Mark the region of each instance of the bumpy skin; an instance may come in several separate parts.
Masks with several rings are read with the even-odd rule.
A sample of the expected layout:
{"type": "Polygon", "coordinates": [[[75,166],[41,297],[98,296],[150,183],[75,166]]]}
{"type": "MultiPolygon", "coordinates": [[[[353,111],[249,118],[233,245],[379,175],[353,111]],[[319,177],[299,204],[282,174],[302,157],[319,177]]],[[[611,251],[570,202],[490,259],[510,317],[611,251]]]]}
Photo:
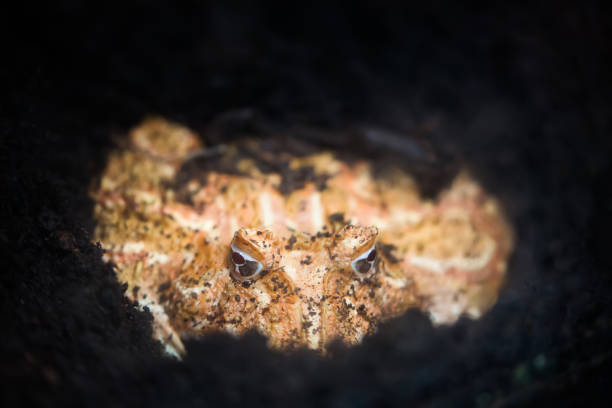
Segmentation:
{"type": "Polygon", "coordinates": [[[267,336],[271,346],[283,349],[304,346],[322,351],[334,339],[357,345],[365,335],[375,332],[378,323],[416,306],[427,312],[435,324],[452,323],[463,314],[477,318],[495,303],[512,247],[512,233],[496,202],[464,173],[434,202],[422,200],[413,179],[399,168],[375,178],[367,161],[343,162],[327,151],[300,157],[280,153],[273,157],[288,163],[284,173],[261,171],[257,158],[239,154],[240,150],[259,149],[255,141],[226,147],[213,159],[195,134],[185,128],[154,117],[132,130],[127,146],[110,154],[106,169],[92,192],[98,224],[94,235],[106,251],[105,257],[117,265],[118,280],[128,283],[128,296],[153,313],[155,336],[164,343],[169,353],[179,355],[185,352],[181,339],[220,330],[238,335],[253,329],[267,336]],[[242,277],[230,253],[230,247],[262,265],[258,275],[242,277]],[[377,250],[370,269],[356,272],[353,261],[368,256],[374,244],[377,250]],[[220,166],[185,174],[184,169],[195,160],[220,166]],[[293,174],[309,175],[288,190],[285,182],[293,174]]]}

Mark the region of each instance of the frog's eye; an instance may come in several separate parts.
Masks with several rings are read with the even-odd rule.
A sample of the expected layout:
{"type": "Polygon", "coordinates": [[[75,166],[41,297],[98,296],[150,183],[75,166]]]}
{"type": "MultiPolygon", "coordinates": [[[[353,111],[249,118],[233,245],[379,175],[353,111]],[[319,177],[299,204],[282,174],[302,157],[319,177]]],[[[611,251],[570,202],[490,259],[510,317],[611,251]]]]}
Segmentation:
{"type": "Polygon", "coordinates": [[[262,263],[258,261],[247,253],[232,244],[230,247],[230,258],[231,262],[230,273],[236,279],[240,281],[246,281],[254,279],[259,274],[263,268],[262,263]]]}
{"type": "Polygon", "coordinates": [[[375,244],[373,244],[369,249],[364,252],[352,261],[351,265],[353,269],[358,275],[363,276],[369,273],[374,270],[377,256],[375,244]]]}

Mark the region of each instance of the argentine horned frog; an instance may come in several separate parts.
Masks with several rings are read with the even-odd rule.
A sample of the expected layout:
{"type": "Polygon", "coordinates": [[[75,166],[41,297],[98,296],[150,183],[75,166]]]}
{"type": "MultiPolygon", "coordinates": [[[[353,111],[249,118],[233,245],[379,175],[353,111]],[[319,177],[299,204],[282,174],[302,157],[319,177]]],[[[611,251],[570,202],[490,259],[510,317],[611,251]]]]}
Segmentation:
{"type": "Polygon", "coordinates": [[[370,163],[364,160],[344,162],[328,151],[297,156],[284,152],[266,152],[257,141],[246,141],[215,149],[205,149],[196,135],[184,127],[154,117],[133,129],[125,146],[111,153],[100,180],[92,190],[97,225],[94,238],[105,248],[105,258],[117,265],[117,279],[128,284],[127,296],[154,315],[154,334],[172,355],[185,353],[182,339],[217,331],[239,335],[254,329],[267,337],[271,346],[284,349],[302,346],[322,351],[333,339],[354,345],[376,330],[377,324],[416,306],[427,313],[435,324],[452,323],[463,314],[477,318],[495,303],[512,246],[512,233],[495,200],[467,175],[462,173],[435,201],[422,199],[413,178],[398,167],[375,177],[370,163]]]}

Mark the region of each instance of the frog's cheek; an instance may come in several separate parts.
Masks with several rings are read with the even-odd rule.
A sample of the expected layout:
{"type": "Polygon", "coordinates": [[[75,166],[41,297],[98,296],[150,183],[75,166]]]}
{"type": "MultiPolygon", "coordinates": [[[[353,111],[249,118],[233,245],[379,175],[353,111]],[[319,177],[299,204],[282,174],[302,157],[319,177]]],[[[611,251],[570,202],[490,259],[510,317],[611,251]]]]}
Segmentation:
{"type": "Polygon", "coordinates": [[[376,287],[367,282],[355,282],[354,273],[350,274],[345,271],[338,269],[328,275],[324,283],[326,296],[322,305],[321,325],[324,336],[322,340],[323,344],[328,344],[338,339],[347,345],[355,345],[360,343],[365,335],[372,333],[376,330],[376,321],[382,313],[376,299],[376,287]]]}
{"type": "Polygon", "coordinates": [[[258,323],[257,330],[268,338],[268,344],[274,348],[291,348],[304,343],[301,324],[301,304],[299,296],[295,292],[295,287],[290,279],[280,270],[270,272],[256,281],[248,290],[257,306],[258,323]]]}

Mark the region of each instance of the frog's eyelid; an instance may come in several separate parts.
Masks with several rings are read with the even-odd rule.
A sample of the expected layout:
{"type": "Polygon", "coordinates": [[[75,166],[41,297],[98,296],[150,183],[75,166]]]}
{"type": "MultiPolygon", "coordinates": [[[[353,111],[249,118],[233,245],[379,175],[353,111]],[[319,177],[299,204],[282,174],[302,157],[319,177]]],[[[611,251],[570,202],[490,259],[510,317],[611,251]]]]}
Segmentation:
{"type": "Polygon", "coordinates": [[[239,254],[247,261],[260,262],[246,252],[238,248],[232,244],[231,243],[230,247],[232,251],[237,253],[239,254]]]}
{"type": "Polygon", "coordinates": [[[376,249],[376,245],[374,244],[372,244],[372,246],[362,253],[357,257],[353,260],[353,263],[362,259],[366,259],[369,255],[371,252],[371,251],[376,249]]]}

